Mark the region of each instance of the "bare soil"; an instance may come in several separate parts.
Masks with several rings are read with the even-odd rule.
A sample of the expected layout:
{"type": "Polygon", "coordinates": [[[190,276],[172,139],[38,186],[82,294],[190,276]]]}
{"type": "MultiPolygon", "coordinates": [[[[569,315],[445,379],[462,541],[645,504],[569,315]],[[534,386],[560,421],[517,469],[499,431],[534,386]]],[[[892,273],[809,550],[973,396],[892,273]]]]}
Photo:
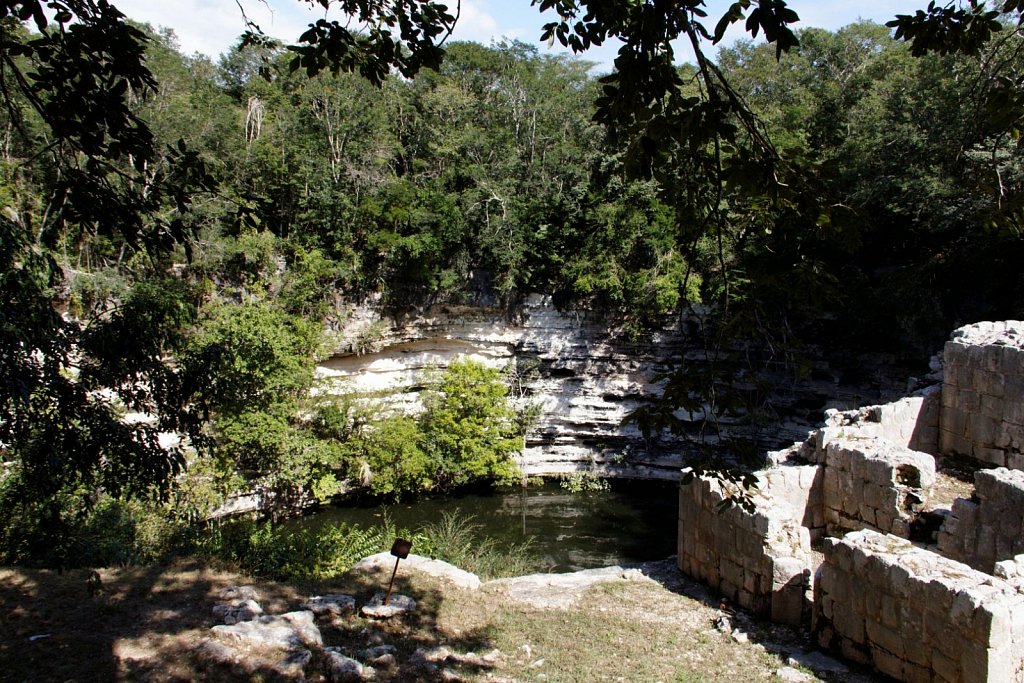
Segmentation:
{"type": "MultiPolygon", "coordinates": [[[[773,681],[790,656],[812,649],[803,633],[722,610],[718,597],[679,575],[670,564],[663,564],[649,579],[597,584],[568,609],[543,609],[514,602],[505,589],[487,584],[477,591],[461,590],[432,577],[400,570],[396,590],[416,598],[419,604],[415,614],[383,623],[354,615],[320,626],[325,644],[363,661],[366,648],[386,643],[395,646],[397,665],[376,670],[378,681],[423,681],[446,680],[523,682],[662,681],[773,681]],[[434,672],[413,666],[416,649],[447,648],[456,655],[434,672]],[[724,614],[742,634],[714,627],[724,614]]],[[[164,681],[279,680],[289,678],[273,668],[287,653],[270,651],[247,651],[235,662],[214,662],[202,654],[204,643],[215,639],[209,629],[217,623],[211,611],[219,591],[230,585],[255,585],[266,613],[294,611],[308,596],[348,592],[362,604],[388,581],[384,574],[348,575],[320,583],[279,583],[255,581],[239,574],[188,560],[160,566],[98,570],[99,584],[86,569],[64,573],[16,568],[0,568],[0,681],[164,681]]],[[[315,648],[306,680],[326,680],[326,654],[315,648]]],[[[864,674],[846,673],[833,680],[870,681],[864,674]]],[[[821,680],[806,670],[807,680],[821,680]]]]}
{"type": "Polygon", "coordinates": [[[940,505],[951,505],[956,498],[971,498],[974,493],[974,473],[983,467],[978,462],[953,455],[936,456],[936,482],[929,495],[928,504],[933,507],[940,505]]]}

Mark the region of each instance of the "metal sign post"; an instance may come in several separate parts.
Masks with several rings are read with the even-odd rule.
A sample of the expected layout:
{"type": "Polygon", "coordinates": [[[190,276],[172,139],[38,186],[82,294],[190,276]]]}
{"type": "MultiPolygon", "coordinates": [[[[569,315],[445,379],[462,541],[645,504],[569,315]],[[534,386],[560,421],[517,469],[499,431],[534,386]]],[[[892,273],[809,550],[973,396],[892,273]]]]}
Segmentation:
{"type": "Polygon", "coordinates": [[[394,543],[390,551],[391,554],[396,557],[396,561],[387,592],[383,601],[383,605],[388,606],[391,595],[395,578],[400,561],[407,558],[412,546],[412,542],[399,538],[394,543]]]}

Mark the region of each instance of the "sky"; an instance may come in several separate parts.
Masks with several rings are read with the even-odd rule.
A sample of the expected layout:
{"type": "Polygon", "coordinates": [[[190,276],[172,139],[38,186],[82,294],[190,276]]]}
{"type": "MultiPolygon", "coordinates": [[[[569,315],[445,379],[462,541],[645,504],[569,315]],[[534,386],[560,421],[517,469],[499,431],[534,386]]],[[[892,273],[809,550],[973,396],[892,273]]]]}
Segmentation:
{"type": "MultiPolygon", "coordinates": [[[[215,59],[235,42],[245,27],[243,13],[266,33],[287,43],[295,41],[309,23],[325,16],[323,9],[307,0],[114,0],[113,4],[132,19],[174,29],[184,54],[203,53],[215,59]]],[[[546,50],[548,46],[538,40],[544,23],[554,20],[553,12],[542,13],[527,0],[462,0],[460,17],[453,40],[469,40],[487,44],[503,38],[523,40],[546,50]]],[[[789,5],[801,18],[800,27],[818,27],[833,30],[861,19],[869,19],[883,23],[898,14],[910,13],[926,4],[924,0],[789,0],[789,5]]],[[[614,45],[607,44],[584,55],[585,59],[598,63],[598,70],[608,71],[617,49],[614,45]]],[[[709,30],[733,0],[708,0],[709,30]]],[[[742,26],[736,24],[727,37],[727,42],[743,35],[742,26]]],[[[457,0],[449,0],[449,6],[454,8],[457,0]]],[[[338,15],[328,15],[327,19],[339,19],[338,15]]]]}

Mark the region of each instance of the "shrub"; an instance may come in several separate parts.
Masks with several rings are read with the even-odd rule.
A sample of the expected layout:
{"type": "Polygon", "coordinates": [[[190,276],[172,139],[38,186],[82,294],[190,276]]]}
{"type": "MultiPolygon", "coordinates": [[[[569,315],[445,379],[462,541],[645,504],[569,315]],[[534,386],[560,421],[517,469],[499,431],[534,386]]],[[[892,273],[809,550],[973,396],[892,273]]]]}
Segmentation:
{"type": "Polygon", "coordinates": [[[122,500],[106,497],[90,512],[75,538],[72,564],[93,567],[146,564],[163,559],[182,549],[184,528],[167,515],[163,508],[154,504],[136,500],[122,500]]]}
{"type": "Polygon", "coordinates": [[[312,528],[276,525],[270,522],[257,522],[238,520],[213,527],[198,543],[194,551],[201,556],[227,562],[250,574],[276,580],[329,578],[345,572],[359,559],[389,549],[397,533],[389,522],[369,528],[346,525],[326,525],[312,528]]]}
{"type": "Polygon", "coordinates": [[[455,360],[440,377],[430,378],[429,388],[423,393],[424,413],[420,422],[423,435],[423,449],[431,459],[436,489],[450,489],[477,480],[511,481],[518,477],[518,469],[513,459],[521,444],[518,416],[508,397],[508,389],[503,380],[501,372],[469,359],[455,360]]]}

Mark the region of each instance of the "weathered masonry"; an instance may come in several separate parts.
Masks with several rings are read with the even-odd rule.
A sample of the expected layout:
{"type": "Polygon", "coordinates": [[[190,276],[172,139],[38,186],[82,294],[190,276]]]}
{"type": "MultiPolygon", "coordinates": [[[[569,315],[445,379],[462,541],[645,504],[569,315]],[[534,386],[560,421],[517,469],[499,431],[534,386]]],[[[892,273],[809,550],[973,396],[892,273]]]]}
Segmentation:
{"type": "Polygon", "coordinates": [[[1024,323],[1011,321],[971,325],[957,330],[944,348],[942,382],[891,404],[828,414],[825,425],[788,449],[769,454],[767,467],[760,471],[755,513],[734,507],[720,513],[718,505],[728,493],[719,482],[695,479],[680,486],[678,562],[682,571],[713,586],[740,605],[783,623],[808,625],[820,645],[902,681],[938,683],[1024,682],[1024,470],[1024,323]],[[942,505],[933,501],[937,455],[962,455],[990,468],[976,472],[974,496],[942,505]]]}

